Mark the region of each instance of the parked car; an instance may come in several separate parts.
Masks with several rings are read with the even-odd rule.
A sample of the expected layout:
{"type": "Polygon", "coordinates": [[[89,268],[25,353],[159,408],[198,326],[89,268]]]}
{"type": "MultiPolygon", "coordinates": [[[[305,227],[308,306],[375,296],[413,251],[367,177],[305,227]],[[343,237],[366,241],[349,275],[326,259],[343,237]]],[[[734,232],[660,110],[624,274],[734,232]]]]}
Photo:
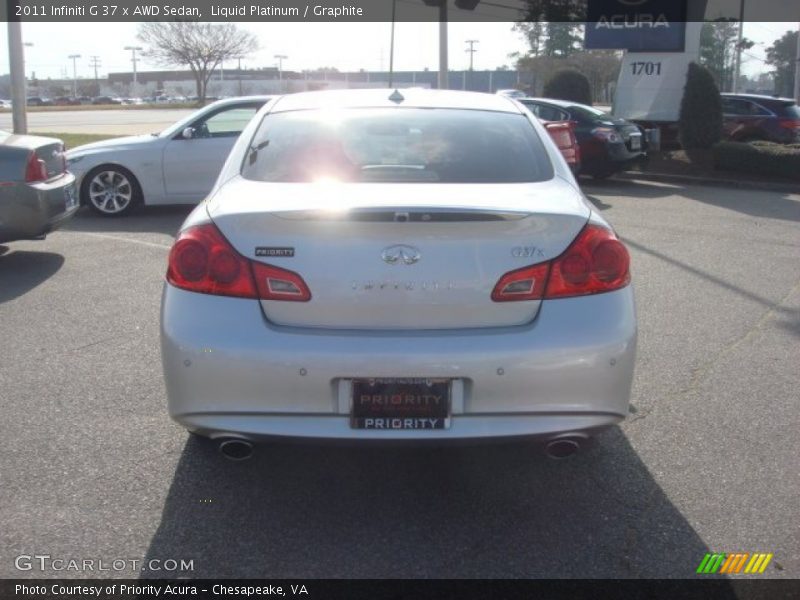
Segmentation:
{"type": "Polygon", "coordinates": [[[627,416],[636,342],[636,324],[627,251],[608,224],[583,195],[542,125],[526,110],[503,96],[456,91],[371,89],[309,92],[283,96],[263,108],[240,135],[208,198],[187,217],[170,252],[161,313],[162,358],[170,415],[189,430],[215,439],[226,457],[248,458],[253,443],[266,438],[330,438],[356,440],[454,441],[531,436],[543,438],[550,456],[566,456],[583,444],[590,433],[621,421],[627,416]]]}
{"type": "Polygon", "coordinates": [[[64,156],[64,143],[59,139],[35,136],[21,135],[0,131],[0,243],[18,240],[40,238],[59,227],[78,210],[78,202],[74,176],[67,172],[64,156]]]}
{"type": "Polygon", "coordinates": [[[92,104],[95,105],[118,105],[122,104],[122,100],[118,98],[107,96],[98,96],[93,99],[92,104]]]}
{"type": "Polygon", "coordinates": [[[726,138],[736,141],[751,141],[760,140],[781,143],[800,143],[800,109],[794,99],[750,94],[735,94],[723,93],[722,97],[723,113],[723,130],[726,138]]]}
{"type": "Polygon", "coordinates": [[[9,100],[4,99],[0,99],[0,109],[5,109],[9,110],[12,109],[13,105],[11,101],[9,100]]]}
{"type": "Polygon", "coordinates": [[[237,137],[255,114],[271,98],[265,95],[230,99],[208,105],[176,123],[161,133],[110,139],[77,147],[67,153],[68,166],[77,178],[81,201],[100,214],[110,216],[126,214],[137,204],[176,204],[197,203],[207,195],[237,137]]]}
{"type": "Polygon", "coordinates": [[[551,137],[575,176],[579,174],[581,168],[580,149],[575,133],[575,122],[567,120],[563,121],[551,121],[539,119],[551,137]]]}
{"type": "Polygon", "coordinates": [[[79,99],[74,97],[60,96],[53,99],[53,105],[58,106],[69,106],[80,105],[81,103],[79,99]]]}
{"type": "Polygon", "coordinates": [[[545,128],[559,149],[574,175],[577,176],[581,169],[580,149],[575,132],[575,121],[542,121],[545,128]]]}
{"type": "Polygon", "coordinates": [[[646,145],[642,130],[635,124],[590,106],[572,102],[546,98],[524,98],[518,100],[540,118],[549,121],[571,120],[576,122],[575,133],[580,147],[581,161],[581,174],[587,174],[597,178],[606,178],[646,156],[646,145]]]}
{"type": "Polygon", "coordinates": [[[54,101],[50,100],[52,99],[35,96],[33,97],[28,97],[26,102],[28,106],[52,106],[54,101]]]}

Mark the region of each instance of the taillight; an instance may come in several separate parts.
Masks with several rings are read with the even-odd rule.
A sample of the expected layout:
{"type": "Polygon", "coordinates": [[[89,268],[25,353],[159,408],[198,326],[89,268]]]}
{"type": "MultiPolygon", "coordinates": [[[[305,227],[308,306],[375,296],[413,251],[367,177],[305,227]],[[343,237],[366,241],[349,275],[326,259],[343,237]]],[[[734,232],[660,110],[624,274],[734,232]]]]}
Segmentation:
{"type": "Polygon", "coordinates": [[[39,159],[35,152],[31,152],[26,165],[25,176],[25,183],[34,183],[44,181],[48,179],[46,164],[43,160],[39,159]]]}
{"type": "Polygon", "coordinates": [[[254,262],[253,267],[258,288],[260,298],[270,300],[297,301],[305,302],[311,300],[311,293],[300,275],[293,272],[270,265],[254,262]]]}
{"type": "Polygon", "coordinates": [[[497,302],[562,298],[607,292],[622,288],[630,282],[629,255],[626,248],[610,230],[598,225],[587,225],[564,253],[554,260],[512,271],[502,276],[492,292],[492,300],[497,302]]]}
{"type": "Polygon", "coordinates": [[[301,301],[308,301],[311,297],[310,291],[300,276],[290,271],[249,260],[238,253],[224,237],[215,225],[209,223],[190,228],[181,233],[170,251],[167,281],[178,288],[206,294],[258,299],[301,301]]]}
{"type": "Polygon", "coordinates": [[[606,292],[622,288],[630,282],[629,263],[630,261],[628,251],[611,230],[597,225],[587,225],[564,253],[553,261],[544,298],[556,298],[585,295],[606,292]]]}
{"type": "Polygon", "coordinates": [[[622,142],[622,137],[613,129],[600,127],[592,130],[591,133],[595,138],[612,143],[618,143],[622,142]]]}
{"type": "Polygon", "coordinates": [[[789,129],[800,129],[800,119],[779,119],[778,123],[781,127],[789,129]]]}
{"type": "Polygon", "coordinates": [[[492,300],[496,302],[503,302],[542,299],[550,266],[549,262],[512,271],[503,275],[496,285],[491,296],[492,300]]]}

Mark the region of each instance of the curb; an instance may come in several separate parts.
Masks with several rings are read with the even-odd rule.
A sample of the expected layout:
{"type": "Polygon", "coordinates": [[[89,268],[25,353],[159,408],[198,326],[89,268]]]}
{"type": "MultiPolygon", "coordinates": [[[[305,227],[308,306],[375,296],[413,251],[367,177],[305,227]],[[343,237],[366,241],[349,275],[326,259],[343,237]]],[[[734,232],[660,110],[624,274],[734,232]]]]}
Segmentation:
{"type": "Polygon", "coordinates": [[[615,175],[615,179],[628,181],[639,180],[672,183],[685,183],[699,185],[768,191],[788,192],[796,194],[800,193],[800,181],[796,183],[786,182],[780,182],[720,179],[700,176],[667,174],[650,172],[624,171],[615,175]]]}

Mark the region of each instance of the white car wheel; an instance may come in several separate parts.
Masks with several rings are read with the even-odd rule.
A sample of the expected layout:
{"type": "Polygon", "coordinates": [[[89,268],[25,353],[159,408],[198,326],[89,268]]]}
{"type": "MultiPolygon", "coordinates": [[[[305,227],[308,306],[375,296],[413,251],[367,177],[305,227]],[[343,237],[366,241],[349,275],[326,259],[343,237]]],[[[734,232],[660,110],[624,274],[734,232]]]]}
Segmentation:
{"type": "Polygon", "coordinates": [[[105,216],[117,216],[127,213],[137,201],[139,196],[138,184],[130,173],[120,168],[108,166],[99,168],[88,175],[84,183],[83,197],[92,209],[105,216]]]}

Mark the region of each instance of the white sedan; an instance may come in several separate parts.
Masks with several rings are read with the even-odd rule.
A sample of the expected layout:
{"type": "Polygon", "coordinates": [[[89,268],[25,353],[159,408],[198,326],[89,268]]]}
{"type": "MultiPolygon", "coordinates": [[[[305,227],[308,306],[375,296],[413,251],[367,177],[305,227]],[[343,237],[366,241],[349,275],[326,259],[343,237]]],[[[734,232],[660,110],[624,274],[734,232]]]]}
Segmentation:
{"type": "Polygon", "coordinates": [[[115,216],[126,214],[137,204],[157,205],[166,204],[193,204],[202,200],[211,189],[236,139],[260,108],[270,100],[270,96],[252,96],[227,99],[210,104],[176,123],[161,133],[117,138],[77,147],[67,153],[68,168],[76,177],[81,203],[86,204],[102,215],[115,216]]]}
{"type": "Polygon", "coordinates": [[[346,440],[459,441],[527,436],[543,438],[549,456],[566,457],[585,443],[588,435],[627,417],[635,356],[636,324],[627,250],[603,217],[583,195],[561,153],[537,118],[520,104],[504,96],[451,91],[371,89],[310,92],[285,95],[263,108],[238,139],[211,194],[185,220],[170,254],[161,314],[161,348],[170,416],[191,431],[215,439],[225,457],[247,459],[254,443],[271,438],[316,438],[346,440]]]}

